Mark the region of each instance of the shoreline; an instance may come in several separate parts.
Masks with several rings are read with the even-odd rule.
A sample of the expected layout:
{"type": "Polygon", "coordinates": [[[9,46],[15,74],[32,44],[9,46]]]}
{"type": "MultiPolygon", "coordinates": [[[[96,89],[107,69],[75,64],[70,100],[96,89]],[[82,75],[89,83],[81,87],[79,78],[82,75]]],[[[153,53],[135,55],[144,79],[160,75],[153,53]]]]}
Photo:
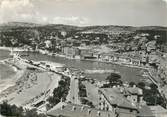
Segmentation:
{"type": "MultiPolygon", "coordinates": [[[[133,66],[135,65],[121,63],[109,61],[105,61],[93,59],[83,59],[79,58],[81,59],[76,58],[72,58],[63,54],[53,53],[48,52],[50,53],[42,53],[40,50],[40,48],[38,51],[34,51],[33,52],[37,52],[37,53],[50,56],[55,57],[53,56],[65,58],[70,60],[74,60],[87,61],[96,62],[110,64],[121,66],[126,67],[138,69],[148,70],[146,71],[149,72],[149,67],[145,66],[147,67],[139,66],[133,66]]],[[[11,47],[0,47],[0,51],[2,49],[11,50],[11,47]]],[[[26,50],[20,49],[20,51],[24,51],[26,50]]],[[[15,51],[19,48],[15,48],[15,50],[13,51],[15,51]]],[[[153,78],[150,79],[155,81],[155,79],[151,79],[153,78]]],[[[151,74],[150,76],[152,77],[151,74]]],[[[31,51],[29,51],[31,52],[33,51],[31,51]]]]}
{"type": "Polygon", "coordinates": [[[17,51],[20,52],[27,51],[19,47],[4,47],[0,46],[0,50],[6,50],[11,51],[13,48],[13,51],[17,51]]]}
{"type": "MultiPolygon", "coordinates": [[[[145,69],[145,70],[149,69],[147,67],[137,66],[133,66],[135,65],[121,63],[109,61],[105,61],[93,59],[86,59],[76,58],[72,58],[62,54],[54,53],[54,55],[51,54],[53,53],[42,53],[42,51],[40,51],[40,49],[37,51],[27,51],[23,49],[19,48],[13,48],[13,52],[14,51],[22,52],[26,51],[24,52],[36,52],[41,54],[50,56],[54,57],[54,56],[58,57],[62,57],[67,59],[74,60],[89,61],[96,62],[105,63],[117,65],[122,66],[134,68],[145,69]]],[[[0,47],[0,51],[1,49],[2,48],[2,50],[11,50],[12,48],[12,47],[0,47]]]]}
{"type": "Polygon", "coordinates": [[[8,78],[0,80],[0,88],[1,86],[0,91],[0,95],[2,93],[9,88],[13,86],[15,86],[17,80],[21,78],[24,73],[25,70],[17,70],[16,74],[13,76],[9,76],[8,78]]]}
{"type": "Polygon", "coordinates": [[[9,50],[10,52],[11,48],[12,47],[4,47],[0,46],[0,50],[9,50]]]}

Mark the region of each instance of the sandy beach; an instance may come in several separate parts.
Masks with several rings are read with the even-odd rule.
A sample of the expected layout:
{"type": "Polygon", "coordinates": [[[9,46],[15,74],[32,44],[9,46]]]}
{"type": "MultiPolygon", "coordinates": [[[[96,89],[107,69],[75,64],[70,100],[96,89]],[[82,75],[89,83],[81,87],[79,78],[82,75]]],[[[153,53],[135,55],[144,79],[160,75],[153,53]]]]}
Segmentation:
{"type": "Polygon", "coordinates": [[[7,89],[13,86],[15,86],[15,85],[19,78],[20,79],[24,73],[25,70],[24,69],[20,70],[17,69],[13,67],[16,73],[14,76],[10,76],[9,78],[5,79],[0,79],[0,102],[2,97],[3,99],[4,94],[3,96],[3,91],[9,90],[7,89]]]}
{"type": "Polygon", "coordinates": [[[0,82],[0,101],[7,100],[10,104],[14,104],[20,106],[27,107],[29,108],[36,104],[39,100],[43,100],[45,101],[48,97],[52,95],[53,91],[58,85],[59,80],[61,79],[61,75],[56,74],[56,73],[44,71],[32,66],[27,64],[22,61],[13,61],[9,59],[6,59],[7,62],[3,62],[3,63],[8,65],[13,68],[13,69],[16,73],[15,75],[10,77],[6,79],[1,79],[0,82]],[[18,68],[19,66],[19,70],[18,68]]]}
{"type": "MultiPolygon", "coordinates": [[[[23,69],[18,70],[17,68],[9,64],[4,64],[6,63],[2,60],[0,61],[1,67],[2,67],[6,65],[6,66],[9,67],[9,71],[7,67],[7,70],[4,70],[0,72],[13,72],[9,75],[6,75],[10,77],[5,78],[3,77],[6,77],[2,75],[4,74],[0,74],[0,95],[2,91],[16,84],[14,83],[23,75],[24,71],[23,69]]],[[[10,73],[5,73],[8,74],[10,73]]],[[[2,70],[2,68],[0,69],[2,70]]]]}

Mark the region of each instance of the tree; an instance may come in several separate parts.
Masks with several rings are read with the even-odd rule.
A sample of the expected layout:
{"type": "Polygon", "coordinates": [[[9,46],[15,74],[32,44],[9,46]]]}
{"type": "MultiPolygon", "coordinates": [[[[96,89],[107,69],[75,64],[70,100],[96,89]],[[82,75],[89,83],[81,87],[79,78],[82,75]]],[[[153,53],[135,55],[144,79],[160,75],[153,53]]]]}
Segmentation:
{"type": "Polygon", "coordinates": [[[46,117],[46,115],[42,114],[38,114],[36,110],[36,109],[29,110],[25,110],[21,107],[17,107],[16,105],[12,105],[8,104],[6,101],[1,104],[0,105],[0,109],[1,115],[3,115],[9,117],[9,116],[12,117],[46,117]]]}
{"type": "Polygon", "coordinates": [[[150,84],[150,86],[151,90],[155,90],[153,91],[157,90],[158,86],[154,84],[150,84]]]}
{"type": "Polygon", "coordinates": [[[137,88],[138,87],[142,89],[146,88],[145,87],[145,83],[144,82],[140,82],[137,84],[137,88]]]}
{"type": "Polygon", "coordinates": [[[134,87],[132,86],[136,85],[135,82],[130,82],[129,85],[130,87],[134,87]]]}
{"type": "Polygon", "coordinates": [[[122,81],[119,79],[121,79],[121,75],[120,75],[116,73],[112,73],[108,76],[107,76],[106,80],[110,82],[108,83],[112,86],[117,85],[122,85],[122,81]]]}

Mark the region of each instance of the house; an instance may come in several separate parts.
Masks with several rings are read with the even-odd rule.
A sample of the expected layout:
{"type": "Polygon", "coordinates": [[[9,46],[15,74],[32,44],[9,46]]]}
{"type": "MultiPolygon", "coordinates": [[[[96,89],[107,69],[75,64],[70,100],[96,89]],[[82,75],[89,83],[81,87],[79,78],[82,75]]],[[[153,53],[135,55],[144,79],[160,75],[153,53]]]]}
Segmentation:
{"type": "Polygon", "coordinates": [[[150,65],[153,64],[159,64],[160,63],[160,59],[158,55],[154,54],[151,53],[148,57],[149,59],[149,61],[148,61],[150,65]]]}
{"type": "Polygon", "coordinates": [[[167,117],[167,110],[162,107],[159,105],[155,106],[150,106],[149,105],[150,109],[155,117],[167,117]]]}
{"type": "Polygon", "coordinates": [[[82,39],[84,40],[81,40],[82,45],[86,45],[84,46],[90,45],[90,40],[86,39],[82,39]]]}
{"type": "Polygon", "coordinates": [[[141,65],[140,60],[136,59],[131,59],[131,64],[136,66],[140,66],[141,65]]]}
{"type": "Polygon", "coordinates": [[[138,111],[135,105],[133,104],[126,98],[124,96],[122,93],[123,93],[123,89],[115,87],[113,88],[100,88],[98,92],[99,94],[99,103],[98,108],[101,110],[110,111],[114,113],[119,117],[119,116],[122,117],[136,117],[138,111]]]}
{"type": "Polygon", "coordinates": [[[92,53],[91,49],[87,48],[84,48],[80,47],[79,50],[80,50],[80,54],[81,58],[86,59],[96,58],[94,57],[93,56],[93,51],[92,53]]]}
{"type": "Polygon", "coordinates": [[[137,117],[155,117],[152,112],[150,108],[146,105],[142,106],[139,108],[139,114],[138,112],[137,117]]]}
{"type": "Polygon", "coordinates": [[[93,57],[97,58],[95,59],[100,59],[100,53],[98,52],[94,52],[93,55],[93,57]]]}
{"type": "Polygon", "coordinates": [[[58,104],[50,110],[47,112],[47,116],[52,117],[60,117],[58,116],[65,117],[116,117],[113,112],[100,110],[93,108],[91,108],[87,106],[83,105],[72,104],[72,103],[61,102],[58,104]]]}
{"type": "Polygon", "coordinates": [[[101,60],[104,61],[109,61],[111,55],[106,53],[101,53],[100,56],[101,60]]]}
{"type": "Polygon", "coordinates": [[[73,59],[76,55],[80,55],[80,50],[78,48],[66,46],[67,47],[63,47],[62,51],[66,56],[73,57],[73,59]]]}
{"type": "Polygon", "coordinates": [[[156,41],[154,39],[153,41],[149,41],[146,45],[147,49],[147,52],[155,51],[156,49],[156,41]]]}
{"type": "Polygon", "coordinates": [[[125,92],[124,95],[131,103],[136,105],[137,106],[141,105],[145,103],[143,100],[143,93],[142,89],[141,89],[137,87],[135,86],[137,85],[133,85],[133,87],[129,87],[125,88],[125,92]]]}

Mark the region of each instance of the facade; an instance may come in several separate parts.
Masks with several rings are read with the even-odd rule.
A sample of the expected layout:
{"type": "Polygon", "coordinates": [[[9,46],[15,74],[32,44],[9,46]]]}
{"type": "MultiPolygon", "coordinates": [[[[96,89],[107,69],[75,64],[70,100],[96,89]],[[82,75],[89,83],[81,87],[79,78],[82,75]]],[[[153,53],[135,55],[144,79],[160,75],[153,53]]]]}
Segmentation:
{"type": "Polygon", "coordinates": [[[149,107],[150,106],[144,105],[139,108],[139,114],[138,112],[137,117],[155,117],[149,107]]]}
{"type": "Polygon", "coordinates": [[[151,111],[152,111],[152,112],[154,116],[155,117],[167,117],[167,110],[162,107],[159,105],[155,106],[149,106],[151,111]]]}
{"type": "Polygon", "coordinates": [[[145,103],[143,100],[143,93],[142,89],[141,89],[137,87],[136,86],[135,84],[133,87],[125,88],[125,92],[126,92],[124,95],[130,102],[138,107],[141,105],[144,105],[145,103]]]}
{"type": "Polygon", "coordinates": [[[91,58],[96,58],[94,57],[93,56],[93,52],[89,49],[84,48],[80,48],[80,55],[82,59],[91,58]]]}
{"type": "Polygon", "coordinates": [[[140,61],[141,63],[141,60],[133,57],[129,57],[126,55],[122,55],[114,53],[109,54],[111,53],[106,54],[108,53],[102,53],[101,55],[100,53],[100,58],[102,61],[117,62],[123,64],[127,64],[131,65],[140,66],[141,65],[140,61]]]}
{"type": "Polygon", "coordinates": [[[70,57],[75,57],[76,55],[80,55],[80,50],[78,48],[72,47],[63,47],[62,52],[66,55],[70,57]]]}
{"type": "Polygon", "coordinates": [[[47,116],[50,117],[60,117],[58,116],[63,117],[116,117],[116,115],[113,115],[115,114],[109,111],[98,110],[98,109],[87,107],[89,106],[79,105],[73,104],[71,103],[61,102],[58,104],[50,110],[47,112],[47,116]]]}
{"type": "Polygon", "coordinates": [[[125,98],[122,91],[124,91],[121,88],[119,89],[115,87],[116,88],[103,88],[99,89],[98,94],[99,92],[99,103],[98,108],[101,110],[107,111],[111,111],[111,112],[115,113],[115,115],[122,117],[136,117],[138,111],[135,105],[132,104],[129,100],[125,98]]]}

